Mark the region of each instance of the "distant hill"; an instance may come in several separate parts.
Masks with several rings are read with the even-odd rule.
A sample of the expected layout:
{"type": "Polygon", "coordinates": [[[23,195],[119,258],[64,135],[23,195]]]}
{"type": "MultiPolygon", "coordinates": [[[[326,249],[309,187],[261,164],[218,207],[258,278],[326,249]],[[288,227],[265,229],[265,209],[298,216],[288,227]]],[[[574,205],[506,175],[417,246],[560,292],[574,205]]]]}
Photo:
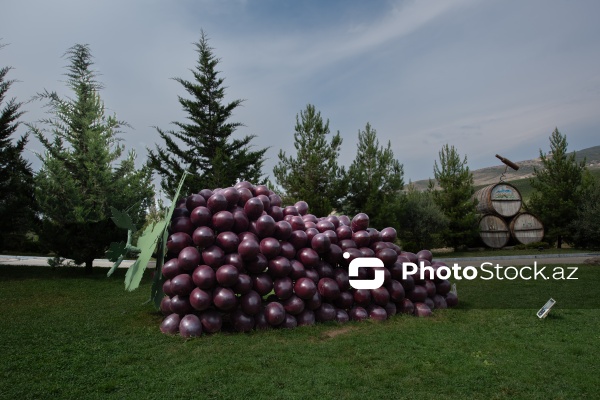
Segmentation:
{"type": "MultiPolygon", "coordinates": [[[[515,163],[520,167],[517,172],[509,168],[504,178],[504,181],[513,181],[524,180],[518,183],[522,186],[528,186],[528,178],[532,177],[534,167],[541,168],[541,162],[540,158],[530,160],[520,161],[515,163]]],[[[501,176],[505,169],[505,165],[501,163],[497,165],[472,171],[474,178],[474,184],[476,188],[499,182],[501,176]]],[[[586,164],[590,170],[600,170],[600,146],[595,146],[585,149],[576,151],[576,158],[578,162],[586,158],[586,164]]],[[[418,190],[423,190],[427,189],[429,180],[421,180],[412,182],[418,190]]]]}

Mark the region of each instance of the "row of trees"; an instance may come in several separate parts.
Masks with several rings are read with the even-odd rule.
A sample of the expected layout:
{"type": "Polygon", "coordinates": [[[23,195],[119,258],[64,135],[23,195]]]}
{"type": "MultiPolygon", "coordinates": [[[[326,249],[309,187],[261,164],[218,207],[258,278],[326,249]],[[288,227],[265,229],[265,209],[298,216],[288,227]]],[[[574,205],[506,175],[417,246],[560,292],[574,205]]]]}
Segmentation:
{"type": "Polygon", "coordinates": [[[430,181],[429,191],[418,192],[412,184],[404,191],[403,165],[395,158],[389,141],[385,147],[379,143],[375,129],[367,122],[365,129],[358,132],[358,144],[355,158],[347,171],[338,165],[338,157],[342,141],[339,132],[330,138],[329,121],[325,121],[310,103],[297,117],[294,139],[296,157],[289,156],[283,151],[279,152],[279,162],[274,170],[276,181],[283,189],[291,203],[301,199],[306,200],[317,215],[327,215],[333,210],[343,214],[354,215],[360,211],[370,215],[371,225],[379,229],[391,225],[397,228],[404,247],[413,250],[420,250],[427,247],[446,245],[454,248],[473,245],[477,239],[475,205],[472,199],[474,192],[473,177],[467,165],[466,156],[462,159],[454,146],[445,145],[439,153],[439,164],[435,160],[434,171],[435,180],[430,181]]]}
{"type": "MultiPolygon", "coordinates": [[[[73,96],[62,98],[55,92],[44,90],[36,98],[46,103],[50,116],[36,124],[27,124],[29,131],[13,143],[12,138],[20,123],[22,103],[5,97],[13,81],[5,79],[10,67],[0,70],[0,144],[1,189],[0,208],[2,223],[3,249],[10,248],[5,239],[36,231],[46,250],[74,259],[91,270],[93,259],[103,255],[108,243],[122,235],[110,220],[110,208],[127,209],[137,226],[143,225],[148,211],[153,205],[152,173],[160,175],[162,190],[171,198],[184,169],[194,173],[187,181],[183,192],[191,193],[202,188],[229,187],[241,179],[263,184],[267,181],[262,172],[266,149],[255,150],[251,144],[255,136],[251,135],[238,139],[231,136],[241,124],[230,121],[233,111],[242,104],[242,99],[224,103],[223,81],[216,69],[218,62],[204,32],[196,46],[198,57],[192,81],[176,78],[189,95],[178,99],[187,116],[186,122],[174,122],[175,130],[156,129],[165,144],[148,150],[148,160],[140,169],[135,166],[136,155],[132,150],[126,154],[120,135],[127,123],[107,114],[99,94],[103,86],[96,80],[89,46],[75,45],[65,53],[69,62],[66,84],[73,96]],[[21,155],[31,133],[45,148],[38,156],[43,164],[36,174],[21,155]]],[[[333,211],[353,215],[360,211],[369,213],[374,227],[395,226],[405,247],[414,250],[441,245],[456,247],[472,244],[476,237],[476,219],[472,197],[474,188],[466,157],[461,158],[454,146],[444,145],[434,166],[434,177],[427,192],[419,192],[410,185],[404,190],[403,167],[394,155],[389,141],[385,147],[379,143],[375,129],[369,124],[359,132],[356,157],[347,170],[337,163],[342,141],[339,131],[334,135],[315,107],[309,104],[297,117],[294,135],[295,156],[279,151],[279,161],[273,172],[276,183],[289,202],[301,199],[307,201],[316,215],[326,215],[333,211]]],[[[538,191],[543,194],[532,199],[532,206],[549,212],[540,215],[552,215],[554,209],[544,203],[544,190],[553,184],[539,170],[538,191]]],[[[583,187],[581,197],[593,197],[593,185],[572,181],[583,187]]],[[[597,207],[575,209],[582,215],[599,212],[597,207]]],[[[568,235],[568,240],[591,235],[580,229],[580,236],[568,235]]],[[[557,167],[561,171],[560,180],[573,173],[557,167]]],[[[554,148],[551,161],[560,159],[554,148]]],[[[565,233],[556,231],[559,242],[565,233]]],[[[557,196],[566,196],[563,190],[557,196]]],[[[544,171],[554,171],[548,166],[544,171]]]]}

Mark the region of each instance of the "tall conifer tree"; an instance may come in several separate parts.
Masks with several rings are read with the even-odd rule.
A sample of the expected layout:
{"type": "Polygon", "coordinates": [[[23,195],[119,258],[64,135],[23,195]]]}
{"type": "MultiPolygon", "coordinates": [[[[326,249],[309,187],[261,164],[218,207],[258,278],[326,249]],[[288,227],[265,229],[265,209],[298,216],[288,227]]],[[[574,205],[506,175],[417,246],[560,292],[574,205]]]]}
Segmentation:
{"type": "Polygon", "coordinates": [[[368,122],[364,131],[359,131],[356,158],[349,167],[347,176],[348,184],[348,194],[344,202],[344,212],[351,216],[361,212],[367,213],[371,221],[370,225],[379,229],[389,226],[395,218],[399,203],[397,200],[404,185],[403,178],[403,165],[395,158],[389,140],[386,147],[379,144],[376,131],[368,122]]]}
{"type": "Polygon", "coordinates": [[[24,158],[22,154],[28,141],[28,134],[22,135],[14,144],[12,136],[16,133],[20,123],[19,119],[24,112],[20,110],[22,103],[13,98],[7,99],[8,90],[15,81],[6,79],[11,67],[1,67],[0,72],[0,249],[17,250],[16,244],[25,242],[23,235],[34,228],[35,216],[35,204],[33,180],[33,173],[29,163],[24,158]],[[8,236],[13,236],[14,240],[10,240],[8,236]]]}
{"type": "Polygon", "coordinates": [[[146,209],[153,196],[150,168],[144,167],[138,170],[134,164],[136,154],[132,151],[122,160],[124,146],[119,143],[120,128],[126,124],[112,116],[106,116],[104,104],[99,95],[102,85],[95,80],[96,74],[92,69],[92,58],[88,45],[76,44],[65,53],[69,61],[66,85],[74,93],[73,97],[61,98],[54,92],[45,91],[37,97],[48,102],[50,117],[41,121],[48,129],[29,126],[46,151],[39,156],[43,166],[36,176],[36,194],[43,217],[43,228],[40,238],[57,256],[74,259],[76,263],[85,263],[86,272],[91,272],[94,258],[103,257],[111,241],[121,240],[124,233],[112,221],[110,207],[128,211],[134,222],[139,226],[143,223],[146,209]],[[53,138],[46,138],[47,133],[53,138]]]}
{"type": "Polygon", "coordinates": [[[447,244],[455,249],[473,244],[477,236],[477,226],[476,203],[473,199],[474,189],[473,175],[468,168],[466,155],[462,161],[456,147],[445,144],[439,154],[439,163],[434,161],[434,175],[440,190],[434,190],[435,186],[434,182],[430,180],[429,189],[432,193],[435,202],[447,217],[449,222],[447,227],[441,235],[447,244]]]}
{"type": "Polygon", "coordinates": [[[568,154],[566,135],[562,135],[556,127],[550,137],[550,154],[545,154],[540,148],[540,156],[543,168],[534,168],[534,176],[530,181],[534,190],[527,206],[540,218],[544,225],[547,238],[556,243],[557,248],[561,248],[563,240],[572,241],[572,231],[571,222],[577,218],[577,210],[583,195],[586,191],[589,180],[584,179],[586,171],[585,160],[577,163],[575,152],[568,154]]]}
{"type": "Polygon", "coordinates": [[[308,104],[305,110],[296,116],[296,123],[294,137],[294,146],[297,152],[296,157],[288,156],[281,149],[278,155],[280,161],[274,168],[274,174],[277,184],[283,188],[286,202],[294,202],[300,200],[306,201],[309,205],[309,212],[319,216],[327,216],[340,204],[340,200],[345,193],[343,186],[345,172],[343,168],[339,167],[337,161],[342,141],[339,131],[329,142],[327,137],[330,133],[328,120],[324,122],[320,114],[313,105],[308,104]]]}
{"type": "Polygon", "coordinates": [[[188,194],[197,192],[204,188],[228,187],[240,180],[246,180],[256,184],[263,183],[262,170],[266,149],[253,151],[250,144],[255,135],[246,136],[240,139],[232,138],[233,132],[243,124],[229,121],[235,109],[242,104],[243,100],[234,100],[224,105],[225,88],[217,70],[219,59],[214,56],[213,50],[209,45],[207,36],[202,31],[200,39],[195,45],[199,57],[195,69],[191,70],[195,81],[190,81],[179,78],[173,79],[184,87],[190,98],[178,97],[180,105],[188,115],[186,122],[173,122],[178,130],[164,130],[157,128],[158,133],[165,143],[165,147],[156,146],[154,150],[148,149],[150,164],[161,177],[161,186],[169,196],[173,196],[184,170],[192,173],[186,180],[182,192],[188,194]]]}

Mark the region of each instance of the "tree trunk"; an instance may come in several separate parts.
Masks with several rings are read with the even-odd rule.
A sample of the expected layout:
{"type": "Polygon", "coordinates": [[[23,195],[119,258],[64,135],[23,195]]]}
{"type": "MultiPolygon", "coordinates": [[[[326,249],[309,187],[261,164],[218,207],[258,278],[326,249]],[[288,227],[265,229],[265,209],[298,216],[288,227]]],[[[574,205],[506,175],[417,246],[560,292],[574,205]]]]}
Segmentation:
{"type": "Polygon", "coordinates": [[[93,260],[95,259],[91,258],[93,259],[87,259],[85,262],[85,274],[92,274],[93,270],[93,260]]]}
{"type": "Polygon", "coordinates": [[[557,249],[561,249],[562,247],[562,237],[560,234],[557,239],[557,249]]]}

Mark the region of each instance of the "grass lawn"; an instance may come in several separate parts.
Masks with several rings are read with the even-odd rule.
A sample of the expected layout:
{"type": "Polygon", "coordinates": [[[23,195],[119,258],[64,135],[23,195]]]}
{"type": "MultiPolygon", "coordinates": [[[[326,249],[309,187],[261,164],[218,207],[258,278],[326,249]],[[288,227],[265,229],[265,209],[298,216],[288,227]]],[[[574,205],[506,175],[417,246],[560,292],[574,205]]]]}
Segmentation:
{"type": "Polygon", "coordinates": [[[599,250],[589,250],[569,248],[560,248],[562,249],[551,248],[542,250],[532,249],[525,249],[521,250],[513,249],[495,249],[488,248],[478,251],[458,251],[456,252],[443,250],[439,251],[434,250],[433,252],[435,259],[444,258],[487,257],[492,258],[495,256],[517,256],[540,255],[581,254],[599,253],[599,250]]]}
{"type": "Polygon", "coordinates": [[[142,305],[149,293],[149,279],[135,292],[124,292],[122,269],[109,279],[105,277],[106,270],[98,269],[92,277],[84,276],[82,269],[0,266],[0,301],[3,306],[0,335],[0,398],[12,399],[47,398],[187,399],[194,398],[324,399],[367,398],[398,399],[497,399],[528,398],[551,399],[600,398],[600,309],[560,307],[563,296],[576,296],[588,306],[583,296],[598,296],[600,267],[580,266],[579,280],[556,296],[558,302],[547,319],[539,320],[534,314],[548,298],[547,285],[530,283],[509,287],[497,281],[484,288],[476,280],[458,284],[460,307],[449,310],[436,310],[432,318],[424,319],[401,315],[382,323],[365,322],[340,325],[331,323],[288,330],[259,331],[248,334],[221,333],[189,340],[163,335],[158,328],[162,318],[148,305],[142,305]],[[520,292],[537,307],[533,309],[488,309],[498,297],[516,295],[520,292]]]}

